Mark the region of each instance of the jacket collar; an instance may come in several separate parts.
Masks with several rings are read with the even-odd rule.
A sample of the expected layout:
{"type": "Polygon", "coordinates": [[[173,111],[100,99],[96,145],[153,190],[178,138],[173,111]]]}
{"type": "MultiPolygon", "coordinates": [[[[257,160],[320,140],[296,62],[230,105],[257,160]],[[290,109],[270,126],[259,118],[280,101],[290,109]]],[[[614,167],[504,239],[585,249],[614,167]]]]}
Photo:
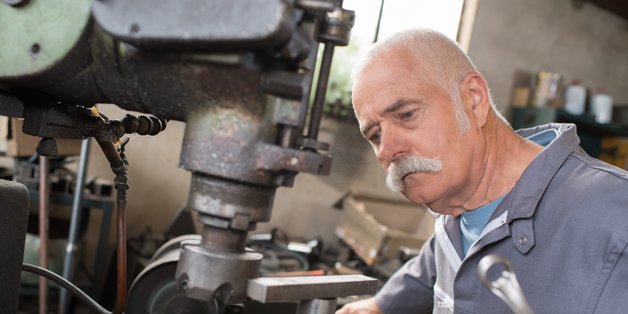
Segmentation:
{"type": "Polygon", "coordinates": [[[518,219],[529,218],[533,216],[540,200],[552,179],[558,170],[563,164],[569,155],[576,150],[580,142],[576,132],[576,126],[573,124],[561,124],[554,123],[531,128],[523,129],[516,131],[521,137],[528,137],[539,132],[549,129],[555,129],[558,133],[558,137],[551,142],[528,166],[512,190],[493,215],[494,217],[504,211],[508,209],[508,222],[518,219]],[[517,197],[510,197],[515,194],[517,197]]]}

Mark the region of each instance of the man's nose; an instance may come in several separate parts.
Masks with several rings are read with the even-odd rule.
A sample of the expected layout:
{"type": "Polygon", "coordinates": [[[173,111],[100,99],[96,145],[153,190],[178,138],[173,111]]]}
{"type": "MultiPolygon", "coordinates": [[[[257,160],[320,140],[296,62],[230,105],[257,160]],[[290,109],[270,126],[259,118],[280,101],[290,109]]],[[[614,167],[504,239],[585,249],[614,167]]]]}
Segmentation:
{"type": "Polygon", "coordinates": [[[402,137],[398,134],[397,134],[392,130],[385,131],[387,132],[382,131],[380,136],[379,155],[379,159],[386,165],[390,164],[391,162],[407,153],[406,146],[402,137]]]}

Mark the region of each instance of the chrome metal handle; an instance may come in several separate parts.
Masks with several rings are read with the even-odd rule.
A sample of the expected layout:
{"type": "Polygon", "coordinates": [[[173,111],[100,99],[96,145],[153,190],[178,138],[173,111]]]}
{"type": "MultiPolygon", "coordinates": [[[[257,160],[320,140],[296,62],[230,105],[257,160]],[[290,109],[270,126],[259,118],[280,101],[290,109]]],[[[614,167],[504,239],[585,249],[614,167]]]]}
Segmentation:
{"type": "Polygon", "coordinates": [[[481,282],[503,301],[504,301],[515,314],[532,314],[534,313],[529,305],[513,271],[511,262],[507,259],[497,255],[492,254],[484,257],[479,262],[477,270],[481,282]],[[497,265],[501,265],[504,269],[501,273],[499,277],[494,280],[489,279],[488,274],[489,270],[497,265]]]}

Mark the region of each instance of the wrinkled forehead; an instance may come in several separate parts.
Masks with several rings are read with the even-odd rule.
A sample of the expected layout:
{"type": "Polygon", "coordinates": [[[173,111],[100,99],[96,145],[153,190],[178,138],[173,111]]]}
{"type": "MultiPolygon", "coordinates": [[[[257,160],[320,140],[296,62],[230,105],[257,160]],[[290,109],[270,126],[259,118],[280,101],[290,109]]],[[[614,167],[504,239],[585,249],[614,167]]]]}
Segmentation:
{"type": "Polygon", "coordinates": [[[410,98],[414,96],[429,85],[432,85],[423,73],[421,66],[413,58],[409,58],[400,54],[383,54],[380,58],[374,59],[355,77],[352,87],[352,101],[358,121],[361,121],[364,117],[376,114],[377,108],[391,104],[401,98],[410,98]]]}

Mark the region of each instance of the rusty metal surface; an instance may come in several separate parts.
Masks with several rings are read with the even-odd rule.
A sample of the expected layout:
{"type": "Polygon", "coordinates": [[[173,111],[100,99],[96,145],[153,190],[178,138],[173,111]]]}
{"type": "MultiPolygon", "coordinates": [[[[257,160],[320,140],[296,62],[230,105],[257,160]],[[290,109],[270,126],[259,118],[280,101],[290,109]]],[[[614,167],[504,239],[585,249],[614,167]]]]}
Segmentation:
{"type": "MultiPolygon", "coordinates": [[[[229,220],[235,219],[239,215],[247,215],[250,222],[264,222],[270,220],[270,212],[276,188],[271,186],[248,185],[232,181],[202,175],[198,173],[193,174],[188,201],[188,206],[204,214],[210,215],[229,220]]],[[[248,230],[248,224],[245,230],[248,230]]]]}
{"type": "Polygon", "coordinates": [[[272,172],[279,172],[284,170],[298,172],[303,172],[320,175],[328,175],[331,167],[331,157],[314,152],[294,149],[290,149],[263,143],[259,143],[256,148],[256,165],[257,169],[272,172]]]}

